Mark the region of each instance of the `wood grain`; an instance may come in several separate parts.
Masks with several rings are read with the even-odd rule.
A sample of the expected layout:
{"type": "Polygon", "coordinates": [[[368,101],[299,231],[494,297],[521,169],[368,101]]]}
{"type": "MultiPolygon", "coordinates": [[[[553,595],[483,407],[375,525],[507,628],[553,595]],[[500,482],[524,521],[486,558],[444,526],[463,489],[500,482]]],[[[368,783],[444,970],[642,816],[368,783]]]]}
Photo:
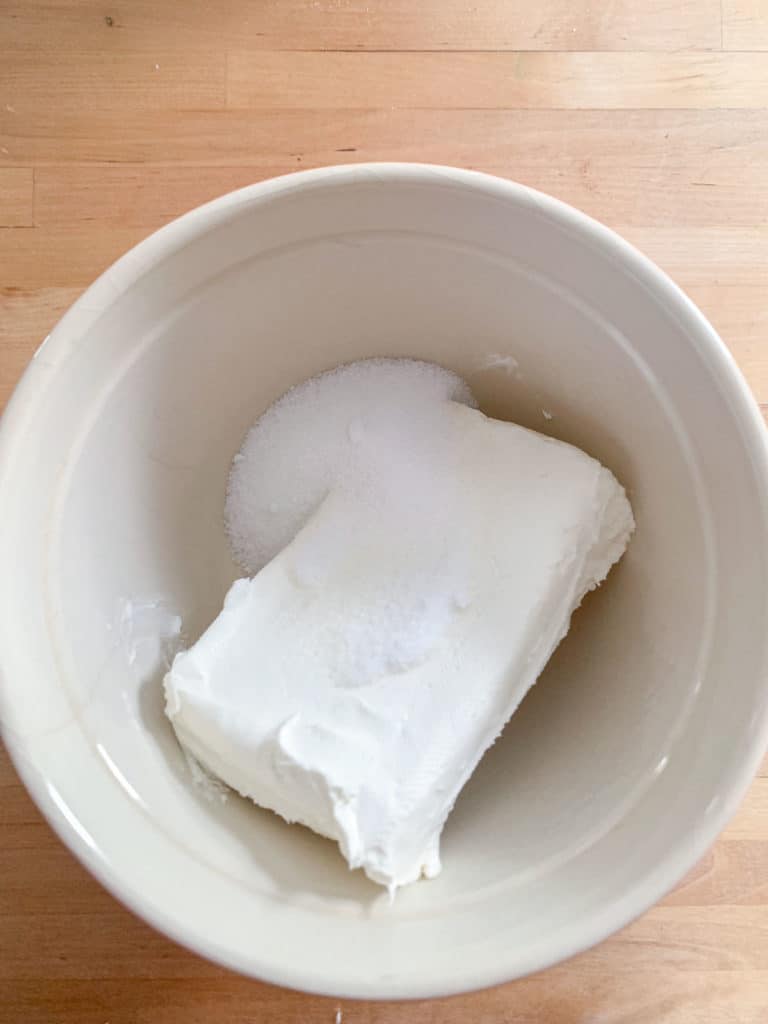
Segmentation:
{"type": "Polygon", "coordinates": [[[723,0],[723,45],[732,50],[768,50],[768,2],[764,0],[723,0]]]}
{"type": "Polygon", "coordinates": [[[584,52],[438,53],[260,52],[233,50],[229,55],[226,74],[228,107],[258,109],[346,108],[350,109],[387,108],[446,109],[529,109],[746,108],[768,105],[768,67],[762,54],[713,52],[709,53],[584,52]]]}
{"type": "Polygon", "coordinates": [[[75,48],[113,52],[123,49],[152,54],[160,46],[194,54],[236,46],[257,50],[626,50],[711,49],[721,47],[720,0],[613,0],[609,3],[574,3],[570,0],[542,0],[538,4],[502,3],[497,0],[443,0],[439,3],[414,3],[410,0],[267,0],[257,3],[223,0],[214,5],[202,0],[160,4],[147,0],[118,0],[99,7],[88,0],[10,0],[0,7],[0,33],[7,41],[7,48],[39,52],[75,48]]]}
{"type": "Polygon", "coordinates": [[[0,227],[32,227],[34,223],[34,168],[14,167],[0,167],[0,227]]]}
{"type": "MultiPolygon", "coordinates": [[[[294,169],[360,160],[402,159],[463,165],[507,176],[557,195],[617,229],[671,273],[716,325],[768,413],[768,54],[768,0],[541,0],[422,0],[183,0],[0,0],[0,409],[37,345],[85,286],[133,243],[185,210],[230,189],[294,169]]],[[[721,840],[662,904],[600,947],[537,977],[457,999],[414,1004],[367,1004],[308,997],[239,978],[182,950],[129,914],[92,880],[52,835],[17,780],[5,755],[0,757],[0,1024],[334,1024],[339,1010],[344,1024],[465,1024],[765,1024],[768,1019],[768,760],[721,840]]]]}
{"type": "Polygon", "coordinates": [[[142,113],[157,109],[215,109],[223,105],[225,96],[225,61],[222,54],[197,54],[192,62],[183,54],[158,50],[151,55],[122,51],[111,53],[55,50],[47,53],[21,51],[4,53],[2,75],[6,114],[17,120],[47,108],[54,111],[60,107],[118,116],[125,108],[142,113]]]}

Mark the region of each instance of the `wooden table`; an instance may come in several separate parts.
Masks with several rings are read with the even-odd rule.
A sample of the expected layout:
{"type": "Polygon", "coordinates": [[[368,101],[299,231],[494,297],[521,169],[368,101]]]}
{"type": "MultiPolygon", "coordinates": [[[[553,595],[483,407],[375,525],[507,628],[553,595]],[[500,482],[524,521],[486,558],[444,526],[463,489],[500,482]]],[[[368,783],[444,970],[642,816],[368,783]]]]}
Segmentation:
{"type": "MultiPolygon", "coordinates": [[[[768,0],[304,0],[0,0],[0,407],[38,343],[85,286],[114,259],[154,229],[204,200],[264,177],[300,168],[358,160],[398,159],[457,164],[505,175],[553,193],[613,226],[671,273],[707,314],[729,344],[761,403],[768,397],[768,0]]],[[[100,888],[53,837],[3,758],[0,762],[0,1018],[3,1024],[334,1024],[340,1008],[344,1024],[467,1024],[478,1021],[512,1024],[766,1024],[768,1020],[768,764],[720,842],[671,897],[611,941],[541,976],[454,1000],[415,1004],[361,1004],[303,996],[234,976],[185,952],[134,918],[100,888]]]]}

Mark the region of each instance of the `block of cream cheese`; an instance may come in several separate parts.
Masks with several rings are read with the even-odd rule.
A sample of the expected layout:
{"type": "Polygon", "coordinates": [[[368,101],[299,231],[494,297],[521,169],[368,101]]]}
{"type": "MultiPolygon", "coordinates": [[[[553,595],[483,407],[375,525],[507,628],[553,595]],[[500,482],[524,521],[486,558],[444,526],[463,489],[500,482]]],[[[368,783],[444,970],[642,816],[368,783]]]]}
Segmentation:
{"type": "Polygon", "coordinates": [[[193,647],[177,656],[165,680],[167,711],[182,745],[211,772],[258,804],[337,841],[350,866],[391,889],[440,871],[439,835],[460,790],[546,664],[586,592],[600,583],[628,544],[635,523],[624,491],[611,473],[588,455],[567,444],[481,414],[461,380],[436,366],[405,360],[374,360],[343,367],[292,390],[256,423],[232,469],[226,516],[234,551],[252,576],[233,583],[218,617],[193,647]]]}

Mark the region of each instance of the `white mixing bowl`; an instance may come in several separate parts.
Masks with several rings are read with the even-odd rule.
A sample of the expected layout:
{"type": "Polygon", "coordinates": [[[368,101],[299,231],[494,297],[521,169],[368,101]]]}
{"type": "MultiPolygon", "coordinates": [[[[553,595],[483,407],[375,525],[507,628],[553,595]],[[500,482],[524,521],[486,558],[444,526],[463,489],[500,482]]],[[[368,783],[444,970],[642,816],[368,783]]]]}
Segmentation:
{"type": "Polygon", "coordinates": [[[728,352],[699,312],[662,273],[615,234],[553,199],[499,179],[452,169],[409,165],[364,165],[302,173],[256,185],[214,201],[164,228],[121,259],[84,294],[39,350],[6,412],[0,435],[0,648],[5,736],[26,785],[63,840],[110,890],[149,922],[201,954],[258,978],[351,998],[436,996],[496,983],[548,965],[600,940],[651,905],[693,865],[733,812],[760,760],[767,738],[766,644],[768,480],[765,439],[760,415],[728,352]],[[231,459],[252,419],[289,386],[337,363],[374,355],[417,357],[447,365],[467,378],[486,412],[540,429],[579,445],[611,467],[629,490],[638,525],[629,550],[604,587],[589,597],[547,671],[465,789],[445,830],[441,877],[403,889],[392,906],[359,872],[349,873],[334,845],[232,796],[225,802],[193,783],[162,709],[157,633],[172,633],[176,611],[191,639],[213,618],[234,575],[222,526],[224,487],[231,459]]]}

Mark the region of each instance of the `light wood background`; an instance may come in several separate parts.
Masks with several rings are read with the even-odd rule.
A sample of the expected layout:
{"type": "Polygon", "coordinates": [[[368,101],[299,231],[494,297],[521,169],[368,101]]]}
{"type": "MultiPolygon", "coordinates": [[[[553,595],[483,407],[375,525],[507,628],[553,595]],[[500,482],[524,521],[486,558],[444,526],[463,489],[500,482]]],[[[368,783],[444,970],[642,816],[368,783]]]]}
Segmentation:
{"type": "MultiPolygon", "coordinates": [[[[392,159],[458,164],[508,176],[557,195],[613,226],[670,272],[709,316],[733,351],[761,403],[768,403],[768,0],[267,0],[0,0],[0,408],[40,340],[86,285],[127,248],[175,216],[220,193],[284,171],[346,161],[392,159]]],[[[344,1024],[726,1024],[768,1023],[768,762],[724,837],[675,893],[625,931],[600,947],[540,976],[464,998],[420,1004],[362,1004],[307,997],[237,977],[182,950],[130,915],[85,874],[49,831],[0,754],[0,1021],[4,1024],[335,1024],[338,1009],[344,1024]]]]}

